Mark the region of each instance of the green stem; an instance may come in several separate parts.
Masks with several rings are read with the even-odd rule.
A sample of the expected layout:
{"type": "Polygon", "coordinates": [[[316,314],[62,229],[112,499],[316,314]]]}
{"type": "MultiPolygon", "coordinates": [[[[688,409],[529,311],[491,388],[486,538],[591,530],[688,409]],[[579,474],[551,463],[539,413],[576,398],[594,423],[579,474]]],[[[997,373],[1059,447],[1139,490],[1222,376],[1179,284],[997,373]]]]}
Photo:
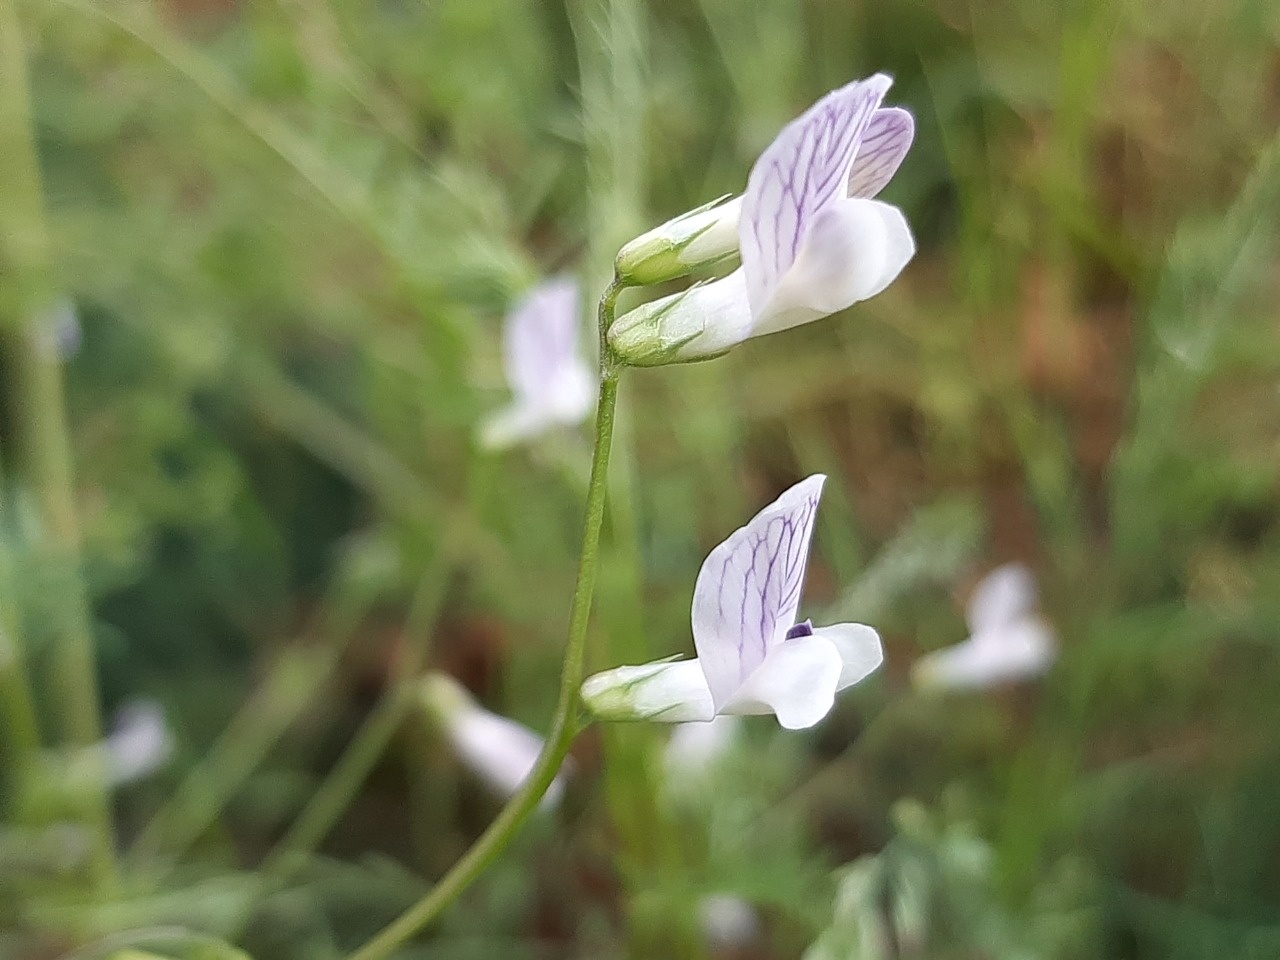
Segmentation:
{"type": "Polygon", "coordinates": [[[14,779],[20,782],[24,779],[41,745],[41,735],[27,667],[19,611],[10,589],[13,582],[13,559],[9,542],[9,508],[4,493],[4,473],[0,468],[0,714],[3,718],[3,750],[12,763],[14,779]]]}
{"type": "MultiPolygon", "coordinates": [[[[13,372],[13,401],[21,452],[20,473],[25,486],[34,494],[40,525],[38,550],[50,566],[66,571],[64,600],[52,652],[59,732],[64,742],[86,747],[102,737],[92,621],[80,566],[80,539],[72,476],[72,461],[64,406],[62,372],[53,335],[39,322],[49,299],[51,263],[41,178],[35,144],[25,49],[20,22],[13,0],[0,0],[0,208],[5,214],[0,233],[0,259],[11,273],[4,330],[9,342],[13,372]]],[[[94,881],[101,889],[114,885],[116,872],[109,795],[102,771],[87,796],[86,813],[93,830],[91,866],[94,881]]]]}
{"type": "Polygon", "coordinates": [[[369,714],[333,768],[281,840],[263,861],[262,872],[283,879],[294,873],[325,837],[355,796],[401,724],[427,656],[427,639],[444,599],[448,578],[448,564],[440,560],[426,576],[411,607],[407,623],[410,643],[396,671],[392,685],[369,714]]]}
{"type": "Polygon", "coordinates": [[[3,718],[4,739],[3,749],[12,762],[16,779],[23,780],[40,748],[40,732],[31,689],[16,609],[8,592],[12,565],[7,545],[0,547],[0,576],[5,584],[0,586],[0,714],[3,718]]]}
{"type": "Polygon", "coordinates": [[[353,960],[383,960],[452,905],[470,884],[499,857],[535,809],[558,772],[580,727],[576,708],[585,665],[585,645],[597,570],[597,558],[604,513],[617,395],[619,370],[603,336],[612,320],[620,287],[615,281],[600,300],[601,384],[597,407],[595,441],[587,501],[582,550],[570,616],[569,634],[564,657],[559,697],[546,744],[530,776],[476,842],[433,889],[349,958],[353,960]]]}
{"type": "Polygon", "coordinates": [[[366,718],[338,761],[278,845],[263,862],[261,871],[270,876],[285,878],[294,874],[325,837],[356,794],[397,730],[412,700],[410,684],[403,682],[383,696],[366,718]]]}
{"type": "Polygon", "coordinates": [[[127,864],[139,872],[146,871],[150,884],[157,885],[176,866],[181,857],[220,816],[225,806],[264,760],[283,735],[314,700],[320,689],[332,679],[368,605],[368,598],[338,594],[330,602],[316,632],[324,639],[320,647],[300,643],[285,649],[273,665],[264,682],[242,706],[200,764],[195,767],[145,827],[128,852],[127,864]]]}

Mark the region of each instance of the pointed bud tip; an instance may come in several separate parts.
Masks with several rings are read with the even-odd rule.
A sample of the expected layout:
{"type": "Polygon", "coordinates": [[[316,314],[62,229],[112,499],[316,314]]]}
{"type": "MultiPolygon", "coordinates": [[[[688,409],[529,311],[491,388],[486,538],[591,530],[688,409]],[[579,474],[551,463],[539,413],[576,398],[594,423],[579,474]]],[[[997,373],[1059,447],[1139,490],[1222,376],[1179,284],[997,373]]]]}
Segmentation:
{"type": "Polygon", "coordinates": [[[631,286],[646,286],[684,277],[696,269],[713,265],[736,253],[738,248],[737,229],[741,201],[726,196],[680,215],[630,241],[621,248],[615,260],[615,270],[620,280],[631,286]]]}

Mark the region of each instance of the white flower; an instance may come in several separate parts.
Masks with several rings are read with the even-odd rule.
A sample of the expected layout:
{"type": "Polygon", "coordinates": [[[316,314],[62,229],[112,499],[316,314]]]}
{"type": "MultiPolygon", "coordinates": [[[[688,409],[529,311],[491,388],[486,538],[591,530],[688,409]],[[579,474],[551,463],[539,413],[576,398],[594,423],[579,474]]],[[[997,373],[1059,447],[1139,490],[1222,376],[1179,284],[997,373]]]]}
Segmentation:
{"type": "Polygon", "coordinates": [[[163,766],[173,754],[174,741],[166,721],[164,710],[156,701],[139,700],[122,705],[115,714],[112,731],[99,745],[105,761],[106,776],[112,785],[119,785],[141,779],[163,766]]]}
{"type": "Polygon", "coordinates": [[[583,702],[600,719],[646,719],[666,722],[709,721],[719,714],[775,714],[783,728],[811,728],[831,711],[836,692],[864,678],[883,661],[878,634],[866,625],[846,623],[815,629],[809,621],[796,623],[814,521],[825,477],[817,474],[795,485],[712,551],[703,564],[695,586],[692,610],[692,629],[697,659],[618,667],[587,679],[582,688],[583,702]]]}
{"type": "Polygon", "coordinates": [[[718,893],[703,896],[698,903],[700,920],[704,935],[710,944],[719,949],[737,949],[747,945],[759,937],[760,923],[756,910],[747,900],[735,895],[718,893]]]}
{"type": "Polygon", "coordinates": [[[33,326],[40,338],[41,346],[52,353],[56,353],[59,359],[65,361],[70,360],[79,350],[82,340],[82,329],[76,304],[71,298],[63,296],[59,298],[35,316],[33,326]]]}
{"type": "MultiPolygon", "coordinates": [[[[499,795],[506,797],[513,795],[532,771],[544,745],[543,739],[519,723],[481,708],[458,682],[442,673],[431,673],[423,678],[420,690],[421,701],[438,723],[456,754],[477,776],[499,795]]],[[[558,775],[542,800],[544,807],[557,803],[564,784],[558,775]]]]}
{"type": "Polygon", "coordinates": [[[514,306],[505,319],[503,346],[504,371],[515,400],[511,405],[489,418],[481,427],[480,444],[487,449],[500,449],[529,440],[558,425],[576,425],[587,419],[594,401],[596,385],[593,369],[582,356],[580,345],[580,297],[577,284],[572,279],[558,278],[539,285],[514,306]]]}
{"type": "Polygon", "coordinates": [[[993,570],[976,588],[968,604],[967,619],[972,636],[962,643],[925,655],[913,667],[912,676],[917,687],[958,689],[991,687],[1006,682],[1037,676],[1047,671],[1057,657],[1057,643],[1052,628],[1037,614],[1036,589],[1033,573],[1021,564],[1011,563],[993,570]]]}
{"type": "Polygon", "coordinates": [[[741,720],[733,715],[718,715],[708,722],[687,722],[676,725],[663,752],[664,775],[668,786],[678,791],[683,787],[700,783],[736,740],[741,720]]]}
{"type": "MultiPolygon", "coordinates": [[[[785,128],[754,164],[741,204],[727,203],[708,212],[720,215],[715,224],[700,223],[706,236],[724,237],[723,223],[735,214],[742,266],[726,277],[643,305],[620,318],[609,331],[610,346],[625,361],[639,366],[711,358],[750,337],[781,331],[840,311],[885,289],[915,254],[914,241],[903,214],[896,207],[871,199],[890,181],[912,143],[915,122],[905,109],[879,107],[892,82],[888,75],[878,74],[831,92],[785,128]]],[[[703,257],[721,253],[704,241],[698,253],[703,257]]]]}

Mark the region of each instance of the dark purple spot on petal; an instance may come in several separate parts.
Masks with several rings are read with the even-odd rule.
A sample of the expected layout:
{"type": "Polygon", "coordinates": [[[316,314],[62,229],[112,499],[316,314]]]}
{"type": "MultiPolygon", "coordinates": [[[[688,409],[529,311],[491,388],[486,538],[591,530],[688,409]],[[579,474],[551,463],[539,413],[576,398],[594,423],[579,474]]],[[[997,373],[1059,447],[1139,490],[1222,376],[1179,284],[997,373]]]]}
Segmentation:
{"type": "Polygon", "coordinates": [[[790,640],[814,635],[812,623],[811,619],[808,619],[796,624],[789,629],[786,634],[785,639],[790,640]]]}

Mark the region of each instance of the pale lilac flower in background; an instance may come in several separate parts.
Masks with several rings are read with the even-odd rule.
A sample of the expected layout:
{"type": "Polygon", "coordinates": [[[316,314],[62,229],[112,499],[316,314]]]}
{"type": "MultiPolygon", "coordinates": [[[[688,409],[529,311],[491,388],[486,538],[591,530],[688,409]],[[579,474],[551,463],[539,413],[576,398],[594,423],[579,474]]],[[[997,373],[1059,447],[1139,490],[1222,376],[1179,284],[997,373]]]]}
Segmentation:
{"type": "Polygon", "coordinates": [[[138,700],[124,704],[115,714],[111,732],[100,744],[108,781],[116,786],[142,779],[160,768],[170,760],[174,749],[174,740],[167,723],[164,710],[156,701],[138,700]]]}
{"type": "Polygon", "coordinates": [[[69,297],[62,296],[37,314],[32,323],[40,338],[41,346],[55,354],[63,361],[71,359],[79,350],[82,340],[82,330],[75,302],[69,297]]]}
{"type": "MultiPolygon", "coordinates": [[[[421,701],[436,721],[459,759],[496,793],[505,798],[514,794],[532,771],[544,745],[542,738],[517,722],[489,711],[477,704],[466,689],[454,679],[442,673],[430,673],[423,679],[420,691],[421,701]]],[[[562,776],[557,776],[542,800],[543,807],[555,806],[563,789],[562,776]]]]}
{"type": "Polygon", "coordinates": [[[1037,592],[1033,573],[1022,564],[1010,563],[993,570],[975,589],[967,608],[967,619],[971,637],[962,643],[925,655],[913,666],[912,679],[918,687],[956,689],[984,688],[1041,675],[1049,669],[1057,656],[1057,642],[1053,630],[1037,612],[1037,592]]]}
{"type": "Polygon", "coordinates": [[[915,243],[901,210],[873,198],[892,178],[914,139],[914,121],[906,110],[879,106],[893,81],[880,73],[831,92],[785,128],[754,164],[744,196],[699,216],[718,215],[716,226],[701,224],[701,256],[724,254],[710,248],[704,236],[724,237],[722,222],[735,216],[742,266],[726,277],[643,305],[620,318],[609,331],[610,346],[627,362],[641,366],[714,357],[750,337],[781,331],[837,312],[883,291],[914,256],[915,243]]]}
{"type": "Polygon", "coordinates": [[[645,719],[666,722],[709,721],[721,714],[774,714],[785,729],[811,728],[831,711],[836,693],[869,675],[883,659],[879,636],[868,626],[850,623],[814,628],[810,621],[796,622],[815,517],[825,477],[817,474],[795,485],[712,551],[702,566],[695,586],[692,610],[692,630],[698,658],[619,667],[587,679],[582,688],[583,703],[600,719],[645,719]]]}
{"type": "Polygon", "coordinates": [[[569,278],[557,278],[539,285],[516,304],[505,319],[503,343],[503,366],[514,402],[488,419],[481,427],[480,444],[488,449],[500,449],[533,439],[555,427],[579,425],[588,417],[595,399],[596,384],[593,368],[582,355],[580,340],[580,294],[577,284],[569,278]]]}
{"type": "Polygon", "coordinates": [[[677,792],[689,787],[701,784],[733,745],[738,736],[741,721],[739,717],[731,715],[719,715],[707,722],[687,722],[676,725],[663,751],[663,763],[665,779],[668,788],[677,792]]]}
{"type": "Polygon", "coordinates": [[[698,903],[699,917],[703,933],[709,944],[718,949],[739,949],[748,945],[757,939],[760,933],[760,920],[757,912],[750,902],[741,897],[732,894],[718,893],[703,896],[698,903]]]}

